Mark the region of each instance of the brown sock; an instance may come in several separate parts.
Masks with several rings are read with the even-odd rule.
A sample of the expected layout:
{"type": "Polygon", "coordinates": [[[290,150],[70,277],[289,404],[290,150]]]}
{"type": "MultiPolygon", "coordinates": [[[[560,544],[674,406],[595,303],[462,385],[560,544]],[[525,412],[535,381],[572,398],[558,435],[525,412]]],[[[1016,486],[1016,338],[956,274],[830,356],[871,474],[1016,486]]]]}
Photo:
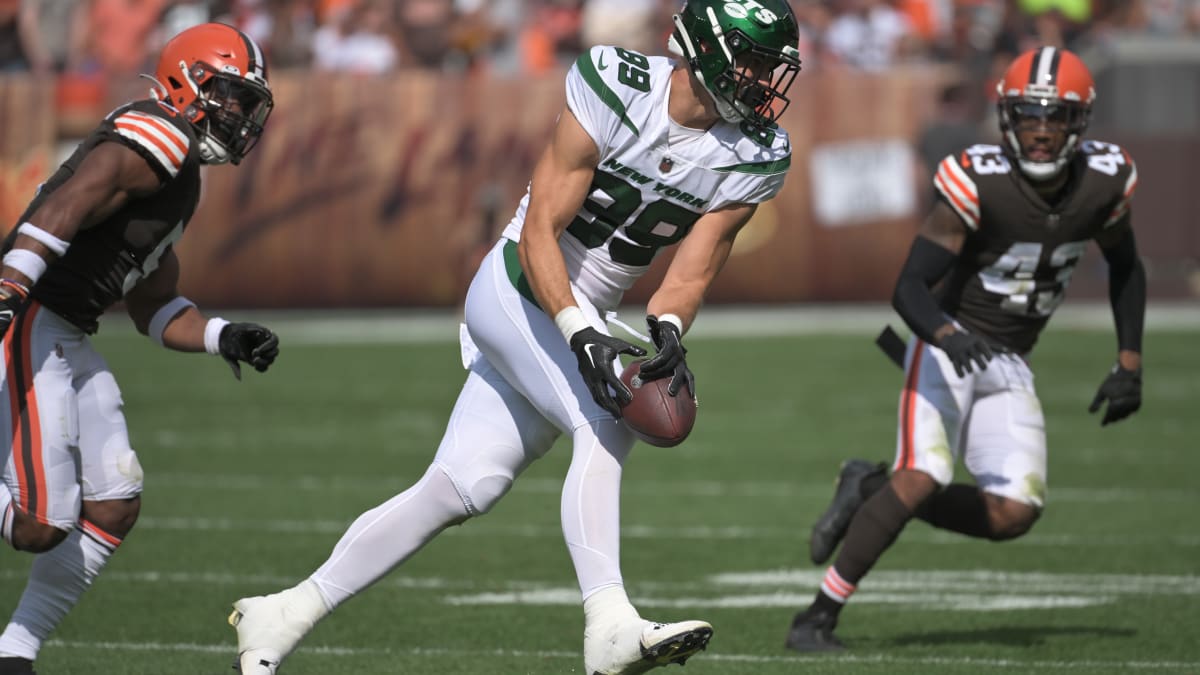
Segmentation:
{"type": "Polygon", "coordinates": [[[888,483],[863,504],[853,518],[834,564],[838,574],[848,583],[857,585],[895,540],[913,515],[898,497],[892,485],[888,483]]]}
{"type": "Polygon", "coordinates": [[[928,498],[917,510],[916,517],[938,528],[947,530],[978,538],[992,538],[992,530],[987,508],[982,491],[978,487],[964,484],[954,484],[928,498]]]}

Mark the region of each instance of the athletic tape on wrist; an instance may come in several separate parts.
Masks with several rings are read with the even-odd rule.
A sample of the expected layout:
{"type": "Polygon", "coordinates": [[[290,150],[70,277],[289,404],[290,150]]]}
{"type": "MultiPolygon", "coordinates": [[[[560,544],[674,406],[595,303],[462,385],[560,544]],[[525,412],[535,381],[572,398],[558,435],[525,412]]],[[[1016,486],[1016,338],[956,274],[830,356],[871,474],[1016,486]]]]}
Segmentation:
{"type": "Polygon", "coordinates": [[[205,328],[204,341],[206,352],[213,355],[219,355],[220,351],[219,346],[219,340],[222,329],[231,322],[215,316],[208,321],[205,328]]]}
{"type": "Polygon", "coordinates": [[[168,324],[180,313],[186,308],[196,306],[193,302],[183,296],[177,296],[158,309],[150,320],[148,328],[148,335],[158,346],[164,346],[163,335],[168,324]]]}
{"type": "Polygon", "coordinates": [[[18,234],[27,236],[37,241],[60,257],[65,255],[70,244],[47,231],[29,222],[26,222],[18,227],[18,234]]]}
{"type": "Polygon", "coordinates": [[[47,262],[39,255],[27,249],[14,248],[4,255],[2,264],[19,272],[29,279],[29,286],[33,286],[47,269],[47,262]]]}
{"type": "Polygon", "coordinates": [[[565,308],[558,313],[555,317],[555,323],[566,340],[570,341],[571,337],[576,333],[591,326],[584,315],[581,309],[577,306],[572,305],[565,308]]]}
{"type": "Polygon", "coordinates": [[[682,337],[683,331],[683,323],[681,318],[677,315],[668,313],[658,317],[659,322],[665,322],[674,325],[678,330],[682,337]]]}

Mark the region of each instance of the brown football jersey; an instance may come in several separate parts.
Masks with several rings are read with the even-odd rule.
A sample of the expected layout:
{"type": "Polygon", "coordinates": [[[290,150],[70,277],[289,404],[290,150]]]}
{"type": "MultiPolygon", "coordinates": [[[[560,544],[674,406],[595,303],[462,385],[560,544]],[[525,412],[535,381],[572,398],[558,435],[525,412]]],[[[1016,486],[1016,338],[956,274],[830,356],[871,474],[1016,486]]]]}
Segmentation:
{"type": "Polygon", "coordinates": [[[1137,184],[1137,171],[1131,156],[1116,144],[1085,140],[1068,168],[1070,178],[1059,199],[1052,205],[1039,196],[1017,167],[996,145],[974,145],[941,161],[934,182],[938,195],[956,211],[969,231],[956,265],[938,290],[941,308],[969,330],[987,336],[992,342],[1021,354],[1031,350],[1045,325],[1062,300],[1072,274],[1092,239],[1109,227],[1129,227],[1130,201],[1137,184]]]}
{"type": "MultiPolygon", "coordinates": [[[[103,221],[78,231],[65,255],[52,262],[32,290],[32,297],[89,334],[97,330],[99,316],[138,282],[156,268],[162,255],[179,237],[195,210],[200,195],[200,163],[194,130],[173,110],[153,100],[139,100],[116,109],[82,142],[64,164],[40,187],[37,195],[18,223],[27,221],[47,197],[70,178],[91,151],[105,142],[121,143],[142,155],[163,182],[153,194],[132,200],[103,221]]],[[[3,252],[10,250],[17,232],[15,227],[4,241],[3,252]]]]}

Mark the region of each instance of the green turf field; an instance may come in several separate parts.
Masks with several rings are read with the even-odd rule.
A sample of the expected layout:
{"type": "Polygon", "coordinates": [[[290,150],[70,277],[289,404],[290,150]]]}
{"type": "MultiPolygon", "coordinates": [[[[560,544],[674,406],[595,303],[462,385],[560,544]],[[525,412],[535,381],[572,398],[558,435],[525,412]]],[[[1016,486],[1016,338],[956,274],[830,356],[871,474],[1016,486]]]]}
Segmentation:
{"type": "MultiPolygon", "coordinates": [[[[708,651],[677,672],[693,675],[812,673],[1200,673],[1200,527],[1200,430],[1197,332],[1152,332],[1147,337],[1145,408],[1130,421],[1105,429],[1085,409],[1111,362],[1115,342],[1110,330],[1048,332],[1033,361],[1047,418],[1050,448],[1049,509],[1030,535],[1004,545],[969,541],[914,522],[862,586],[843,616],[839,633],[854,649],[841,656],[802,657],[782,648],[789,621],[814,593],[822,571],[806,563],[807,528],[828,500],[839,461],[848,456],[891,459],[900,374],[875,351],[867,334],[688,340],[702,406],[694,435],[679,449],[638,447],[625,472],[623,561],[630,594],[648,619],[709,619],[717,631],[708,651]]],[[[114,316],[98,341],[123,387],[132,438],[147,474],[141,521],[95,586],[68,618],[37,664],[40,675],[187,675],[229,673],[236,641],[225,621],[231,600],[292,585],[319,565],[353,517],[415,481],[431,458],[463,375],[455,342],[331,344],[290,323],[282,330],[283,352],[272,373],[235,382],[218,358],[167,353],[121,328],[128,321],[114,316]]],[[[558,488],[570,457],[561,444],[523,478],[492,514],[448,532],[402,568],[324,621],[283,667],[285,675],[398,674],[579,674],[582,624],[574,578],[559,530],[558,488]]],[[[6,550],[0,554],[0,600],[6,614],[19,596],[29,557],[6,550]]]]}

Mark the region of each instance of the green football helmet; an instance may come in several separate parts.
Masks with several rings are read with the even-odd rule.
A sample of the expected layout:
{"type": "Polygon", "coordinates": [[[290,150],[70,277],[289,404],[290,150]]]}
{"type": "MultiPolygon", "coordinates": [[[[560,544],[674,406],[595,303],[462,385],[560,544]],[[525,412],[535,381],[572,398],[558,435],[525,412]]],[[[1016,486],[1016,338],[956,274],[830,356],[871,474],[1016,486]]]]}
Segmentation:
{"type": "Polygon", "coordinates": [[[722,118],[731,122],[744,122],[755,127],[770,127],[789,104],[786,94],[800,69],[798,23],[787,0],[686,0],[685,6],[674,17],[675,29],[668,42],[668,49],[685,60],[691,70],[712,97],[722,118]]]}

